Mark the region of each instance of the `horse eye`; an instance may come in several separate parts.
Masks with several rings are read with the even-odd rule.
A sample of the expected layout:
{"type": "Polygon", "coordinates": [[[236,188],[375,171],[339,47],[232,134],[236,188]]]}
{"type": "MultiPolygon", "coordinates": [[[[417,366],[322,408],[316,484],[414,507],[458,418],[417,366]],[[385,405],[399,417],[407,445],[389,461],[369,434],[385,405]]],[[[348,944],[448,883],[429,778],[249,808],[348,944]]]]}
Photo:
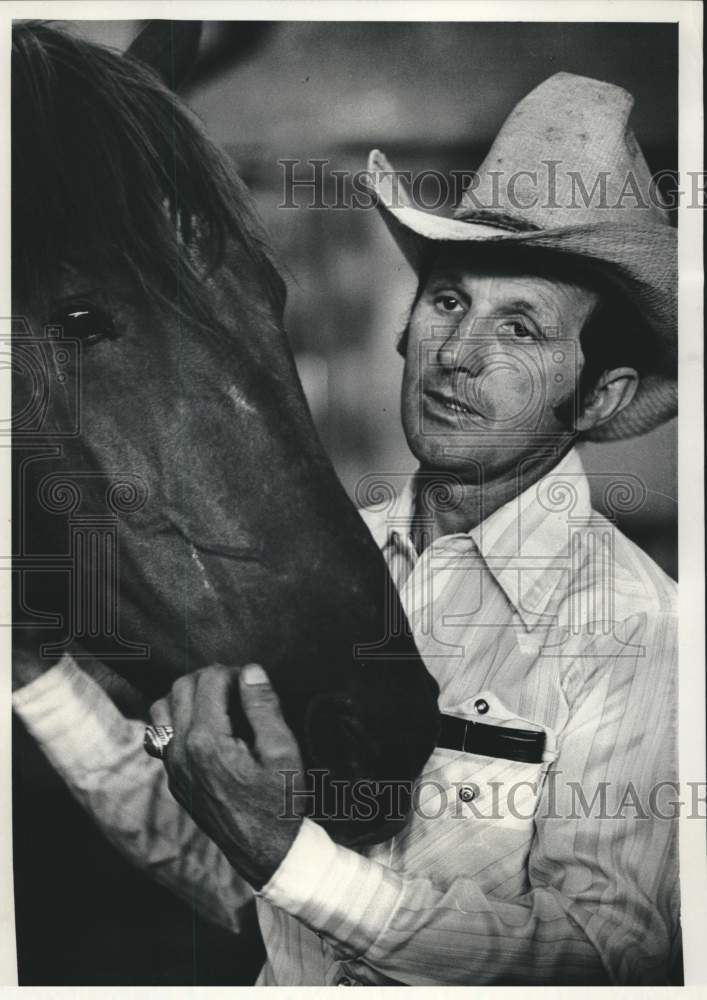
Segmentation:
{"type": "Polygon", "coordinates": [[[104,310],[90,302],[82,300],[74,300],[56,307],[52,312],[49,321],[50,325],[62,328],[64,336],[77,339],[88,345],[95,343],[105,338],[114,340],[116,332],[111,318],[104,310]]]}

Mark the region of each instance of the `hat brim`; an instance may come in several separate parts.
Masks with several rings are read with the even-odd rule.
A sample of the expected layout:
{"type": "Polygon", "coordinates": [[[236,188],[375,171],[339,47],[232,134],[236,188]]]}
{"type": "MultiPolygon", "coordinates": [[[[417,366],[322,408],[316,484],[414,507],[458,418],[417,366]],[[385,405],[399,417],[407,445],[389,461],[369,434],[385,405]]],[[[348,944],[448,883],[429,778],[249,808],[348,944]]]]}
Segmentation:
{"type": "Polygon", "coordinates": [[[592,440],[618,439],[645,433],[674,416],[677,411],[677,379],[676,375],[677,337],[677,231],[670,225],[650,224],[642,226],[603,222],[551,229],[514,231],[475,221],[437,216],[408,205],[390,205],[374,174],[371,180],[371,190],[380,213],[397,244],[415,271],[435,244],[506,244],[570,255],[583,260],[631,300],[655,335],[661,352],[660,371],[643,377],[633,402],[609,422],[595,428],[585,436],[592,440]]]}

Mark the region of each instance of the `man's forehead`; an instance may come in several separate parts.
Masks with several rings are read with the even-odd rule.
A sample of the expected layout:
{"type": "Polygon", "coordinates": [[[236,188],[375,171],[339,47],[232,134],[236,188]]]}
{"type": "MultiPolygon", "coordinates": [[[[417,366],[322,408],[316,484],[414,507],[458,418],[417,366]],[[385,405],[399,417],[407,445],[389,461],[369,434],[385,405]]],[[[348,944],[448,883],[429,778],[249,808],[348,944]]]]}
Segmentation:
{"type": "Polygon", "coordinates": [[[461,285],[483,279],[485,287],[493,291],[494,296],[512,299],[520,305],[539,307],[549,304],[554,300],[582,300],[594,303],[599,294],[578,276],[556,262],[547,260],[539,256],[493,253],[486,256],[476,248],[471,250],[467,247],[442,248],[435,256],[430,265],[429,279],[442,278],[461,285]]]}

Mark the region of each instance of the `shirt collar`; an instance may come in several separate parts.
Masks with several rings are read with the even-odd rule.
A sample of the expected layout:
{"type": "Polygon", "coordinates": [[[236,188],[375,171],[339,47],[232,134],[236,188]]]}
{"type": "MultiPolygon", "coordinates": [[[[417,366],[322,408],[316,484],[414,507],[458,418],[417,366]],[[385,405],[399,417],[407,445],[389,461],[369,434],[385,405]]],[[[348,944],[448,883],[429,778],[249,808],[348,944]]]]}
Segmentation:
{"type": "MultiPolygon", "coordinates": [[[[468,533],[489,570],[528,630],[546,622],[545,611],[563,573],[567,573],[571,522],[585,522],[591,511],[589,486],[578,451],[573,448],[552,470],[486,518],[468,533]]],[[[406,537],[410,529],[415,499],[415,476],[405,478],[398,493],[389,487],[388,500],[383,510],[378,506],[361,512],[379,548],[384,549],[395,541],[395,534],[406,537]]]]}

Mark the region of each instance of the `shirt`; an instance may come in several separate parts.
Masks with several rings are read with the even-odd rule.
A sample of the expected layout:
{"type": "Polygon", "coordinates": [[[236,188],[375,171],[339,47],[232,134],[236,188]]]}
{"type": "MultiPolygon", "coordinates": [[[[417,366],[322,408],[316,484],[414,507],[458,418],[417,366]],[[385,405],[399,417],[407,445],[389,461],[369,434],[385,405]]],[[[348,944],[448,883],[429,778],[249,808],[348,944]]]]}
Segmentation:
{"type": "MultiPolygon", "coordinates": [[[[675,585],[644,553],[590,506],[589,485],[576,450],[571,452],[548,474],[481,522],[477,529],[436,539],[418,557],[410,537],[416,479],[399,488],[391,476],[382,503],[361,512],[390,568],[422,657],[440,685],[440,710],[468,721],[545,733],[543,760],[533,763],[436,748],[417,783],[413,809],[402,831],[388,842],[360,852],[336,844],[321,827],[305,819],[288,855],[256,899],[268,959],[258,981],[261,985],[665,983],[679,936],[676,797],[676,636],[675,585]]],[[[137,863],[220,923],[237,931],[240,907],[252,892],[170,796],[161,764],[143,754],[143,725],[123,718],[100,688],[66,657],[59,665],[14,695],[15,708],[79,800],[92,812],[110,839],[137,863]]],[[[627,504],[628,479],[616,499],[627,504]]]]}

